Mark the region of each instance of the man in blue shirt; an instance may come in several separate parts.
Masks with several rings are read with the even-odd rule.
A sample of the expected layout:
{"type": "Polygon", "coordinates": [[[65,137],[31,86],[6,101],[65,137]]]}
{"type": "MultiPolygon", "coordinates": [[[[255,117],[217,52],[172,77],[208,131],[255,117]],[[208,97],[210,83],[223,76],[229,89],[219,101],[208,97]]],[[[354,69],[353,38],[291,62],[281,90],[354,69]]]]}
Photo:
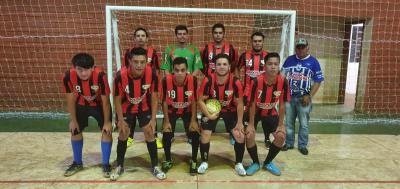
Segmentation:
{"type": "Polygon", "coordinates": [[[298,136],[298,150],[304,155],[308,155],[308,149],[307,149],[309,129],[309,120],[312,107],[312,97],[315,95],[319,88],[321,83],[324,79],[318,60],[309,54],[309,45],[307,39],[301,38],[296,41],[295,55],[289,56],[284,63],[282,67],[282,71],[289,82],[290,89],[291,101],[286,103],[286,140],[282,151],[285,151],[294,147],[295,135],[295,125],[296,117],[298,117],[300,124],[298,136]]]}

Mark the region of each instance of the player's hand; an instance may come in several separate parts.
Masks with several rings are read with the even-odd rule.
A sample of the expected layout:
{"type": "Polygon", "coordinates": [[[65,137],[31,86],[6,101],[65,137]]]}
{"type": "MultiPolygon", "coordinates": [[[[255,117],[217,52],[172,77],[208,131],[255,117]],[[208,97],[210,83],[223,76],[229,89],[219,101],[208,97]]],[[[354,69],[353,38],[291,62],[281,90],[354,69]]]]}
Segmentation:
{"type": "Polygon", "coordinates": [[[153,130],[154,132],[156,128],[156,122],[157,124],[156,118],[152,118],[149,123],[153,130]]]}
{"type": "Polygon", "coordinates": [[[169,121],[163,121],[163,127],[162,125],[163,129],[163,132],[172,132],[172,127],[169,121]]]}
{"type": "Polygon", "coordinates": [[[279,125],[276,130],[275,133],[282,132],[285,136],[286,134],[286,130],[284,125],[279,125]]]}
{"type": "Polygon", "coordinates": [[[78,135],[80,132],[79,126],[77,122],[75,121],[70,121],[69,128],[72,136],[78,135]]]}
{"type": "Polygon", "coordinates": [[[111,135],[112,133],[112,126],[111,122],[106,122],[108,123],[104,123],[103,127],[102,132],[108,135],[111,135]]]}
{"type": "Polygon", "coordinates": [[[118,121],[118,127],[120,132],[124,135],[128,135],[130,131],[129,127],[126,121],[122,119],[118,121]]]}
{"type": "Polygon", "coordinates": [[[311,102],[311,96],[309,95],[304,95],[302,98],[302,105],[304,106],[308,106],[311,102]]]}
{"type": "Polygon", "coordinates": [[[215,120],[219,117],[219,113],[212,113],[214,114],[210,114],[206,117],[210,120],[215,120]]]}
{"type": "Polygon", "coordinates": [[[246,127],[246,135],[248,135],[254,133],[255,133],[255,129],[254,125],[250,124],[246,127]]]}
{"type": "Polygon", "coordinates": [[[200,133],[200,131],[199,126],[197,121],[191,121],[189,127],[189,131],[195,131],[199,133],[200,133]]]}
{"type": "Polygon", "coordinates": [[[235,129],[244,134],[245,132],[244,131],[244,127],[243,123],[240,123],[238,122],[235,127],[234,129],[235,129]]]}

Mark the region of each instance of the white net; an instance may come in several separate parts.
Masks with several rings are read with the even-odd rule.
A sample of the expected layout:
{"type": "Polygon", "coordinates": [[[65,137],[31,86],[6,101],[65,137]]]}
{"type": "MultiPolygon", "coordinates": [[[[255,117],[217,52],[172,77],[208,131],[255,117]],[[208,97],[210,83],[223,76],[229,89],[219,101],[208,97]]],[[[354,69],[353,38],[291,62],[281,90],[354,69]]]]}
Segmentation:
{"type": "MultiPolygon", "coordinates": [[[[399,124],[400,110],[400,88],[399,84],[400,66],[398,59],[400,39],[399,35],[400,10],[398,10],[399,1],[358,1],[354,0],[342,1],[279,1],[275,0],[263,1],[188,1],[158,1],[154,0],[146,1],[83,1],[68,0],[42,3],[37,1],[4,1],[0,3],[1,18],[0,37],[1,42],[0,55],[0,109],[2,116],[28,115],[24,112],[36,112],[32,115],[47,115],[47,112],[64,112],[64,101],[60,86],[60,76],[71,66],[70,60],[75,53],[88,52],[94,56],[97,66],[106,67],[107,56],[106,45],[105,5],[204,8],[274,10],[293,10],[297,11],[296,22],[296,37],[306,37],[310,43],[310,53],[320,61],[325,79],[314,100],[312,121],[351,123],[381,122],[399,124]]],[[[145,27],[150,32],[150,44],[160,52],[165,51],[166,45],[175,43],[174,28],[176,24],[185,24],[189,27],[190,41],[199,48],[204,47],[207,42],[211,41],[211,26],[218,21],[226,25],[226,40],[230,42],[241,52],[250,48],[249,36],[254,31],[262,31],[266,36],[264,50],[280,52],[281,47],[282,27],[288,17],[282,16],[238,15],[166,13],[136,13],[120,11],[114,14],[118,21],[121,55],[123,50],[132,46],[132,33],[136,27],[145,27]]]]}

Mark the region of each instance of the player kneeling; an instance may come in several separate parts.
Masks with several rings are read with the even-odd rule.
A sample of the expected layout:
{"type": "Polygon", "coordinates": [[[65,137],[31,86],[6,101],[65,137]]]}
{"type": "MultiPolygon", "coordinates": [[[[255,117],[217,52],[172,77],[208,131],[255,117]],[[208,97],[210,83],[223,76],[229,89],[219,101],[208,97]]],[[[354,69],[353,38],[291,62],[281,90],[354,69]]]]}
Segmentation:
{"type": "Polygon", "coordinates": [[[110,119],[111,115],[109,97],[110,89],[106,78],[106,74],[99,69],[94,67],[94,60],[91,55],[84,53],[79,53],[72,58],[73,68],[66,72],[63,79],[64,90],[66,93],[66,99],[67,107],[70,117],[69,127],[71,134],[71,141],[74,161],[65,172],[63,176],[70,176],[83,169],[82,162],[83,134],[82,136],[83,131],[88,125],[88,119],[90,115],[95,118],[99,127],[102,131],[101,144],[103,172],[103,176],[107,178],[110,177],[111,169],[109,163],[112,141],[112,128],[110,119]]]}
{"type": "Polygon", "coordinates": [[[204,79],[199,90],[198,99],[198,104],[203,114],[202,116],[201,123],[202,130],[201,135],[200,149],[202,162],[198,168],[198,173],[202,174],[205,173],[208,168],[208,159],[210,144],[210,137],[216,126],[219,118],[223,119],[225,124],[226,130],[231,131],[236,141],[235,142],[234,147],[236,159],[235,171],[242,176],[246,175],[246,173],[242,163],[244,151],[244,128],[242,120],[243,116],[243,89],[239,80],[230,73],[230,59],[228,55],[224,54],[220,54],[215,57],[216,67],[216,72],[205,78],[204,79]],[[221,112],[211,113],[208,111],[205,102],[208,99],[215,99],[219,101],[222,107],[221,112]]]}
{"type": "Polygon", "coordinates": [[[264,135],[271,133],[273,133],[274,139],[273,143],[270,145],[268,154],[264,162],[263,167],[273,174],[278,176],[281,175],[281,171],[272,162],[281,149],[284,143],[286,134],[285,133],[284,117],[285,115],[285,102],[290,101],[290,94],[287,80],[279,74],[279,69],[280,57],[278,53],[269,53],[265,58],[265,73],[252,80],[250,84],[246,89],[246,93],[249,98],[250,105],[249,112],[249,124],[246,128],[246,143],[247,149],[253,161],[253,163],[246,169],[247,175],[252,175],[260,169],[260,165],[257,152],[257,147],[255,141],[255,133],[257,124],[261,119],[264,135]],[[279,112],[276,111],[276,105],[279,105],[279,112]]]}
{"type": "Polygon", "coordinates": [[[162,168],[165,172],[172,168],[173,164],[171,156],[171,141],[174,136],[175,128],[177,119],[181,118],[183,122],[185,130],[191,140],[192,150],[192,158],[190,162],[190,166],[189,171],[191,175],[195,175],[197,171],[196,163],[199,144],[199,129],[197,121],[196,95],[197,85],[196,87],[197,82],[195,78],[187,72],[187,59],[182,57],[178,57],[173,60],[173,75],[168,75],[163,79],[161,96],[163,107],[164,118],[163,123],[163,144],[166,160],[162,164],[162,168]]]}

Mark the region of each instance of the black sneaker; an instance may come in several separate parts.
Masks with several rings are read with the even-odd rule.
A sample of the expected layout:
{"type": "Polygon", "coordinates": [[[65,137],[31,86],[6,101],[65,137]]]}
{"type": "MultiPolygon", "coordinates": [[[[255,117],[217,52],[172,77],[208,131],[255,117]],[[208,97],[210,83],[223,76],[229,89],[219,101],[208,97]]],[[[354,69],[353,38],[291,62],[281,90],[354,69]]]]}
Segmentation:
{"type": "Polygon", "coordinates": [[[289,146],[286,144],[282,147],[281,151],[285,151],[295,148],[293,146],[289,146]]]}
{"type": "Polygon", "coordinates": [[[307,148],[305,146],[304,148],[300,148],[297,150],[299,150],[301,154],[305,155],[309,155],[307,154],[309,153],[307,148]]]}
{"type": "Polygon", "coordinates": [[[111,172],[112,172],[111,167],[109,164],[105,164],[107,165],[103,165],[102,170],[104,179],[105,178],[110,178],[111,172]]]}
{"type": "Polygon", "coordinates": [[[166,173],[167,172],[169,172],[167,171],[173,167],[173,162],[171,161],[163,161],[162,164],[162,171],[166,173]]]}
{"type": "Polygon", "coordinates": [[[73,162],[65,172],[64,175],[66,177],[72,176],[74,174],[82,170],[83,170],[83,166],[82,164],[78,164],[75,162],[73,162]]]}
{"type": "Polygon", "coordinates": [[[197,163],[191,160],[190,163],[189,171],[191,176],[195,176],[197,173],[197,163]]]}
{"type": "Polygon", "coordinates": [[[272,143],[270,140],[266,139],[265,138],[264,144],[265,142],[265,147],[268,148],[269,148],[272,143]]]}

